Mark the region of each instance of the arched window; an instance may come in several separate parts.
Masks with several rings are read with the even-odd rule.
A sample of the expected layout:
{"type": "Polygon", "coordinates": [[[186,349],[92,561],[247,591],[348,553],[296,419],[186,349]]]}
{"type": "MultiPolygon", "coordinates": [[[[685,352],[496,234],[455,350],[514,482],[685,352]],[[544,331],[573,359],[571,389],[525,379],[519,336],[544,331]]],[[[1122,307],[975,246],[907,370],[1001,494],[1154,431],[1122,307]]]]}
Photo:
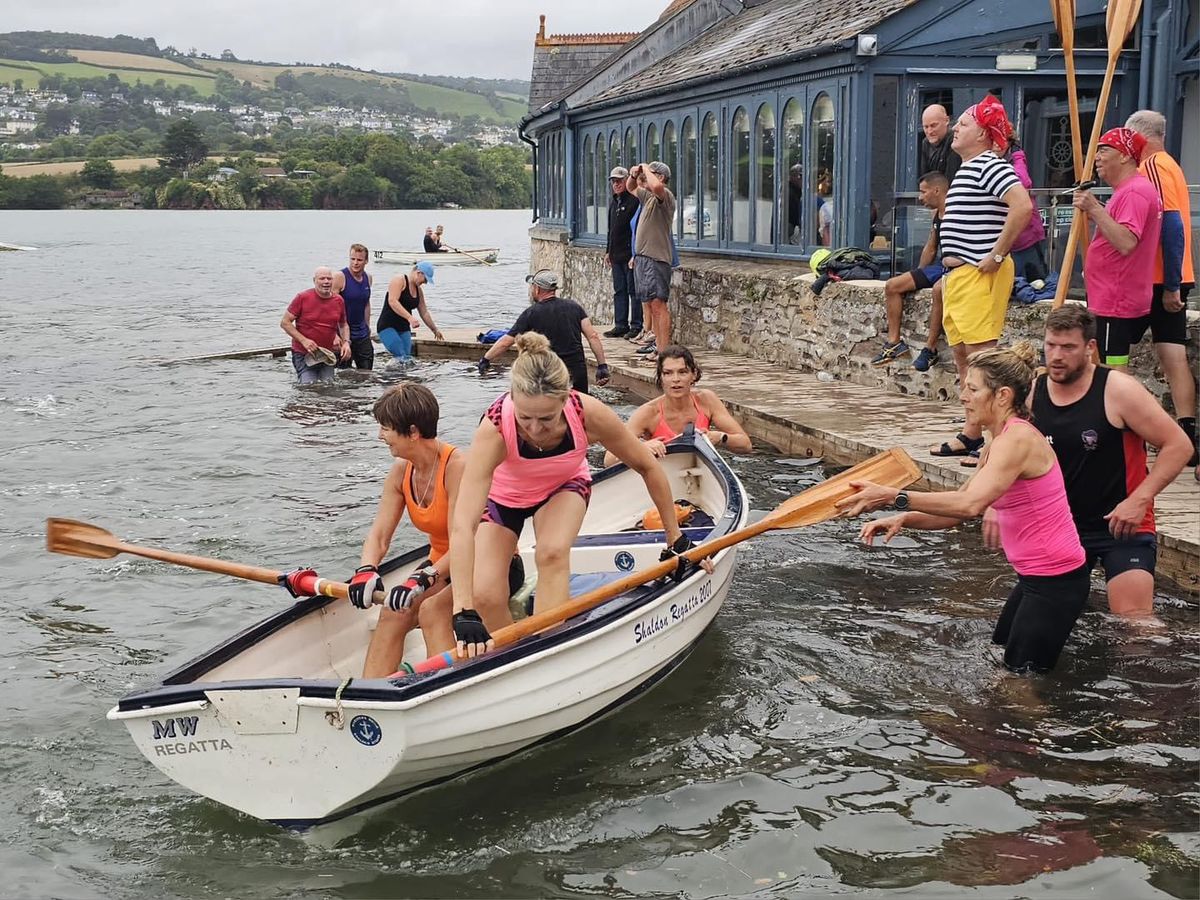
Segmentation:
{"type": "Polygon", "coordinates": [[[624,142],[624,166],[631,167],[637,163],[637,138],[635,129],[631,126],[626,128],[624,142]]]}
{"type": "Polygon", "coordinates": [[[591,137],[587,136],[584,140],[581,171],[579,181],[584,203],[582,230],[586,232],[592,232],[596,230],[596,201],[595,162],[591,137]]]}
{"type": "Polygon", "coordinates": [[[738,107],[732,118],[730,166],[731,182],[731,240],[740,243],[750,242],[750,157],[751,153],[749,117],[744,107],[738,107]]]}
{"type": "Polygon", "coordinates": [[[656,124],[651,123],[647,126],[646,133],[646,161],[652,161],[661,159],[660,155],[660,149],[658,137],[658,130],[656,124]]]}
{"type": "MultiPolygon", "coordinates": [[[[670,167],[672,172],[671,189],[673,193],[679,191],[681,169],[678,157],[678,150],[675,125],[669,120],[663,125],[662,138],[662,152],[661,159],[670,167]]],[[[679,209],[680,198],[677,193],[677,207],[674,230],[679,237],[679,209]]]]}
{"type": "Polygon", "coordinates": [[[835,113],[833,101],[828,94],[821,92],[813,103],[810,125],[810,148],[817,208],[814,223],[815,244],[832,247],[835,224],[833,187],[835,175],[835,113]]]}
{"type": "Polygon", "coordinates": [[[610,171],[605,137],[603,133],[596,136],[595,149],[595,171],[593,176],[596,187],[597,197],[597,215],[595,231],[600,234],[607,234],[608,224],[608,206],[611,190],[608,175],[610,171]]]}
{"type": "Polygon", "coordinates": [[[701,239],[717,239],[720,234],[720,210],[718,197],[719,175],[719,126],[713,113],[707,113],[703,121],[700,140],[701,161],[700,159],[701,199],[697,232],[701,239]]]}
{"type": "Polygon", "coordinates": [[[802,246],[807,243],[805,231],[803,227],[804,217],[804,140],[804,112],[800,101],[794,98],[788,101],[784,108],[782,122],[782,142],[785,185],[781,202],[784,226],[781,240],[789,244],[802,246]]]}
{"type": "Polygon", "coordinates": [[[678,200],[682,210],[681,236],[695,239],[697,235],[697,217],[698,203],[696,179],[697,149],[695,123],[690,116],[683,119],[680,166],[676,175],[678,186],[678,200]]]}
{"type": "Polygon", "coordinates": [[[754,145],[755,161],[755,210],[752,243],[761,244],[775,244],[775,176],[774,172],[775,158],[775,122],[773,108],[768,104],[762,104],[755,121],[754,145]]]}
{"type": "Polygon", "coordinates": [[[610,135],[609,150],[609,155],[612,167],[623,165],[621,157],[621,145],[617,130],[613,130],[610,135]]]}

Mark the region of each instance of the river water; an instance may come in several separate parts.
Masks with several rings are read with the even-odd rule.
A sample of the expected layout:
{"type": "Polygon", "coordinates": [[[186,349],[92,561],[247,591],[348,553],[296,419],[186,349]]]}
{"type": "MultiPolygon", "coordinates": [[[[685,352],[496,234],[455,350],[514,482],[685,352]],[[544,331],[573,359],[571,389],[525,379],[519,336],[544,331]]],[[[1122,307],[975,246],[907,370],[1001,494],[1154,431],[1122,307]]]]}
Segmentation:
{"type": "MultiPolygon", "coordinates": [[[[1194,609],[1168,593],[1158,597],[1162,625],[1133,631],[1107,614],[1097,593],[1051,678],[1001,676],[986,653],[991,624],[1011,579],[1001,558],[982,552],[976,531],[899,538],[892,549],[868,550],[854,543],[855,525],[837,522],[743,544],[738,581],[715,626],[683,667],[628,709],[562,741],[394,806],[334,846],[317,846],[196,797],[163,778],[103,714],[118,698],[288,602],[276,589],[122,556],[97,562],[46,554],[43,519],[53,514],[95,522],[131,542],[279,568],[305,563],[337,578],[352,570],[389,462],[368,411],[391,375],[343,378],[334,387],[295,388],[289,360],[257,359],[161,367],[151,361],[283,343],[277,319],[318,263],[342,264],[351,240],[382,248],[415,247],[429,212],[0,212],[0,240],[42,248],[37,253],[0,253],[0,454],[0,563],[9,592],[0,649],[0,860],[6,897],[789,897],[824,894],[983,897],[1199,896],[1197,669],[1200,633],[1194,609]]],[[[440,325],[506,326],[524,302],[527,212],[438,212],[454,245],[501,245],[504,266],[439,270],[428,300],[440,325]]],[[[482,381],[462,362],[422,362],[406,376],[426,381],[442,399],[444,436],[464,443],[501,380],[482,381]]],[[[759,509],[769,509],[824,474],[806,461],[779,458],[766,449],[731,460],[759,509]]],[[[631,398],[604,395],[626,411],[631,398]]]]}

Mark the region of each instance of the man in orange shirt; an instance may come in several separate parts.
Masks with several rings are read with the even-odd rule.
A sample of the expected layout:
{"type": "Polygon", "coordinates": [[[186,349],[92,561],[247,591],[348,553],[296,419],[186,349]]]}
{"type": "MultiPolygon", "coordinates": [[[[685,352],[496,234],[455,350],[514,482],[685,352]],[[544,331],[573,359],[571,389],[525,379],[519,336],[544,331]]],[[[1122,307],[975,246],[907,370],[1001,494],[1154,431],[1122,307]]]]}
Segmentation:
{"type": "Polygon", "coordinates": [[[1165,117],[1159,112],[1146,109],[1132,113],[1125,126],[1145,137],[1146,143],[1140,157],[1139,171],[1155,186],[1162,200],[1163,212],[1160,248],[1156,258],[1152,306],[1149,323],[1155,348],[1168,383],[1179,424],[1192,440],[1194,453],[1188,465],[1196,466],[1200,460],[1197,450],[1197,405],[1196,384],[1187,359],[1186,301],[1194,282],[1188,189],[1185,177],[1179,165],[1164,149],[1165,117]]]}

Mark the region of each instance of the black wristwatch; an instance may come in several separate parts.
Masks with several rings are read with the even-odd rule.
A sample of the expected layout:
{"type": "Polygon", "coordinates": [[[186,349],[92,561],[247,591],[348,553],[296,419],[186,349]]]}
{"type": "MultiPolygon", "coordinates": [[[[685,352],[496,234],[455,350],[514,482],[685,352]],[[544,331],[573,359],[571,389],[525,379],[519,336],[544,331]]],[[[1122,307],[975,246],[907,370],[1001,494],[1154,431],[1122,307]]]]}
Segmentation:
{"type": "Polygon", "coordinates": [[[908,494],[903,491],[897,492],[897,494],[892,504],[893,508],[900,511],[907,511],[910,507],[910,499],[908,494]]]}
{"type": "Polygon", "coordinates": [[[724,445],[728,443],[728,432],[722,432],[722,436],[719,441],[719,444],[724,445]]]}

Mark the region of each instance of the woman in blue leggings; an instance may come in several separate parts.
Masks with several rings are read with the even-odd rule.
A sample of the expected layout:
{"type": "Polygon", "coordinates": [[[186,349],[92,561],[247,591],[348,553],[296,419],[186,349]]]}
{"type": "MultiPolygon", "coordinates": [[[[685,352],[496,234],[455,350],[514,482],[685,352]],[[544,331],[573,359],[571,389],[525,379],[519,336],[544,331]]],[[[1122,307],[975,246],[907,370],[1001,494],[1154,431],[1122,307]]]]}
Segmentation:
{"type": "Polygon", "coordinates": [[[409,273],[395,276],[391,279],[377,322],[376,328],[381,341],[390,354],[398,361],[409,361],[412,356],[412,334],[422,320],[433,332],[435,339],[442,340],[443,336],[428,311],[422,285],[434,283],[434,268],[431,263],[423,261],[416,264],[409,273]]]}

